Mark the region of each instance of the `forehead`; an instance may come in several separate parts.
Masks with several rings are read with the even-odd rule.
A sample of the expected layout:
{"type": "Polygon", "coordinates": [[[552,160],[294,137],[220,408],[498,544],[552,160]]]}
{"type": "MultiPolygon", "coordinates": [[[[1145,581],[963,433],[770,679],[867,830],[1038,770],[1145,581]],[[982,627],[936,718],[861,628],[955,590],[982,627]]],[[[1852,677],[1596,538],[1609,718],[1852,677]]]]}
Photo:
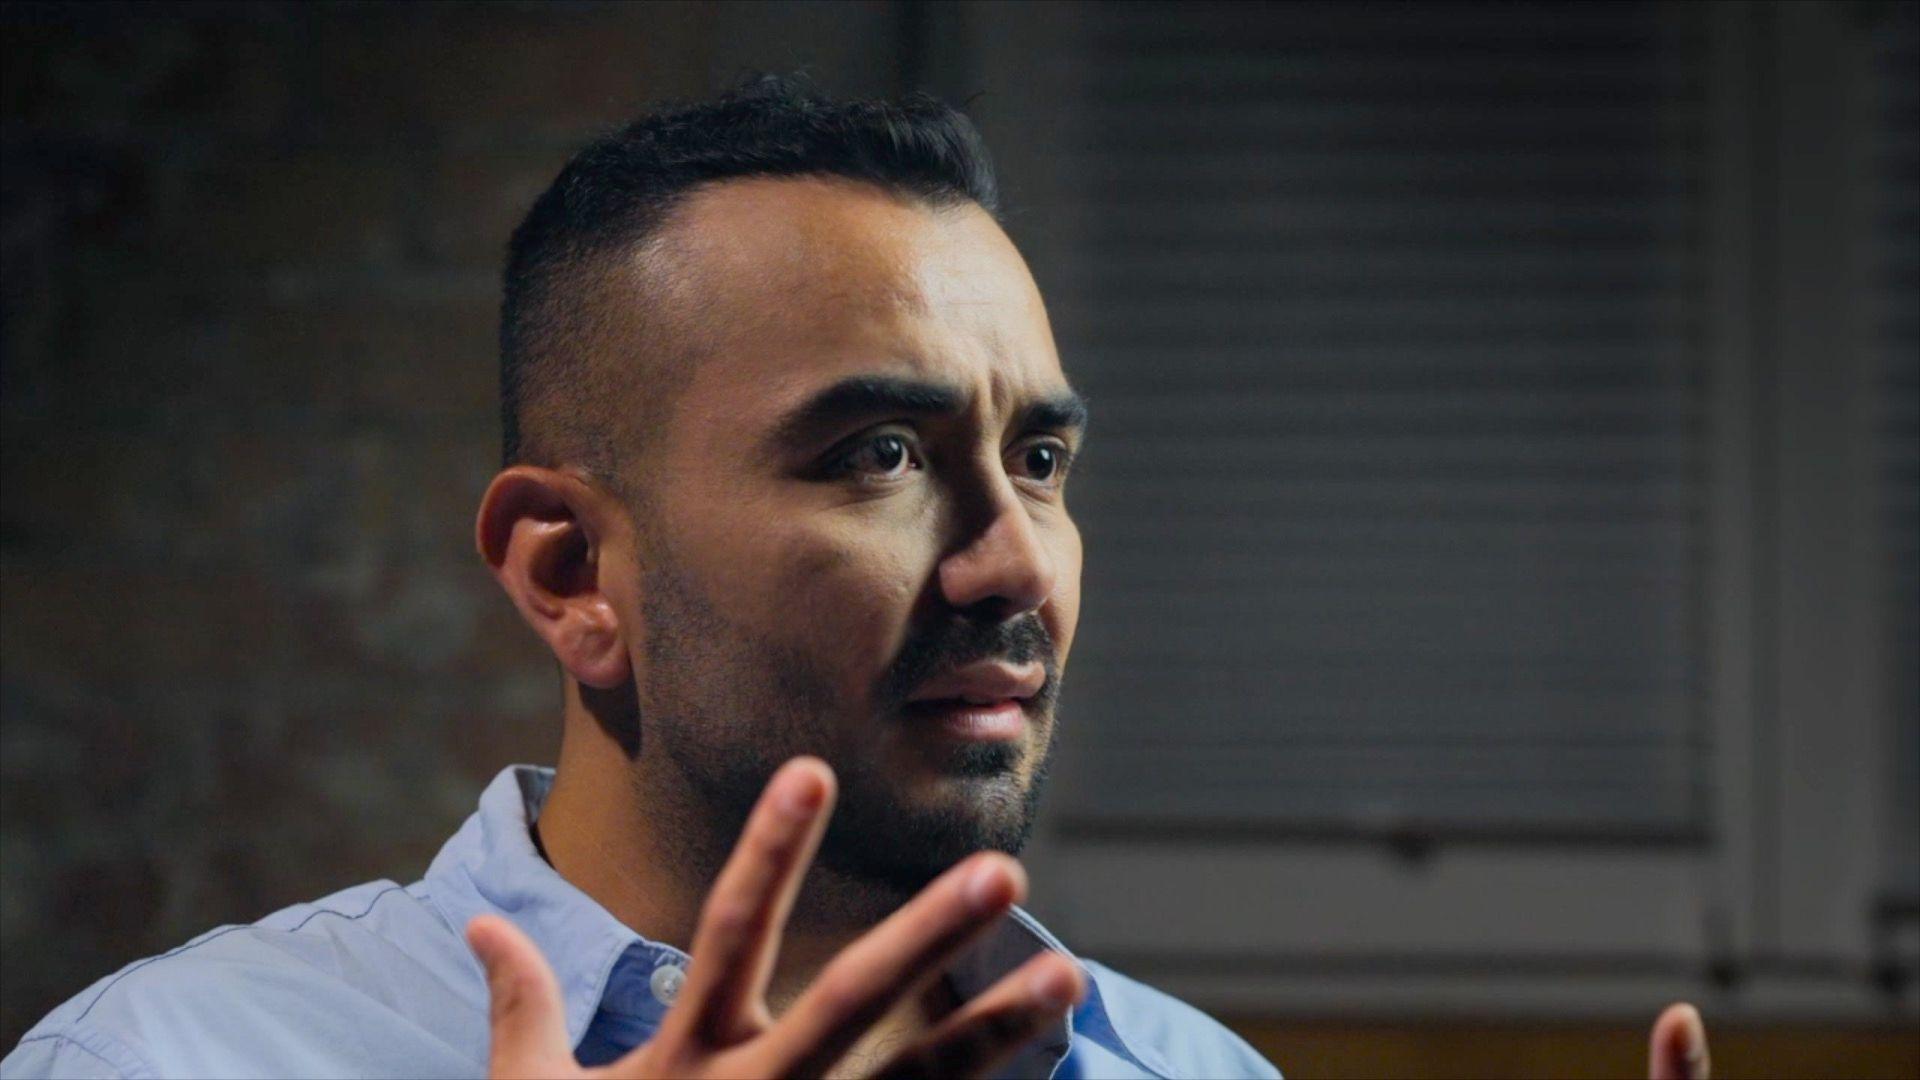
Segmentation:
{"type": "Polygon", "coordinates": [[[699,192],[678,210],[659,250],[672,267],[673,302],[700,323],[704,347],[682,400],[682,419],[769,417],[821,386],[854,375],[884,373],[916,376],[955,384],[1007,408],[1065,386],[1043,304],[1023,259],[989,214],[971,204],[935,210],[851,180],[778,178],[726,182],[699,192]]]}

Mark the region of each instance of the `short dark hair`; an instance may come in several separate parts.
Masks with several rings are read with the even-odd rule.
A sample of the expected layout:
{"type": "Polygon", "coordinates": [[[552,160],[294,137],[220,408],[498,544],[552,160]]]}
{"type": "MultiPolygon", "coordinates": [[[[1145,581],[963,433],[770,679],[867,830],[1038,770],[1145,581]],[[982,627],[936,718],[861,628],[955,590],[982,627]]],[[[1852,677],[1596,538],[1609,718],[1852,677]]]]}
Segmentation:
{"type": "Polygon", "coordinates": [[[992,162],[976,129],[964,114],[928,95],[916,94],[897,101],[837,100],[824,96],[799,77],[760,75],[719,98],[657,110],[586,146],[567,163],[512,234],[505,276],[499,340],[504,463],[575,464],[617,481],[608,419],[602,414],[620,376],[595,363],[595,282],[612,268],[611,259],[633,251],[661,230],[671,211],[693,191],[720,180],[754,177],[836,177],[864,182],[937,208],[970,202],[998,217],[998,193],[992,162]]]}

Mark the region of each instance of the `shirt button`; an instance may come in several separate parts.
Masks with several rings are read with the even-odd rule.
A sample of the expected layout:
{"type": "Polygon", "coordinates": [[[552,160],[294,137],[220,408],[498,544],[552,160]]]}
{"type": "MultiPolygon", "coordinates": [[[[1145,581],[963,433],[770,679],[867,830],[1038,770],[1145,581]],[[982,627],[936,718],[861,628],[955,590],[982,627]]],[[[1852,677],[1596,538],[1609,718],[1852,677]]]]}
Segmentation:
{"type": "Polygon", "coordinates": [[[666,1006],[671,1006],[677,997],[685,980],[685,972],[681,967],[670,964],[663,964],[653,970],[650,980],[650,988],[657,1001],[666,1006]]]}

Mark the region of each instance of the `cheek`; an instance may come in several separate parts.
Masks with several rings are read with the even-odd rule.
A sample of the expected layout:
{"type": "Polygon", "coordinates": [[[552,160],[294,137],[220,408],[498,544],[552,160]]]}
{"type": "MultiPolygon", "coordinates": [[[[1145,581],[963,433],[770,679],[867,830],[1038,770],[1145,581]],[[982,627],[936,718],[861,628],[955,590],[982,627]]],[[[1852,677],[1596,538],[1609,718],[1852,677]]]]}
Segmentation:
{"type": "Polygon", "coordinates": [[[887,531],[849,527],[797,529],[783,531],[769,550],[773,553],[763,587],[774,601],[775,633],[814,653],[843,655],[862,679],[891,659],[904,637],[915,602],[929,573],[930,558],[910,539],[887,531]]]}
{"type": "Polygon", "coordinates": [[[1070,653],[1076,629],[1081,595],[1080,590],[1083,561],[1083,550],[1078,530],[1070,527],[1055,550],[1056,580],[1053,592],[1042,614],[1042,620],[1055,644],[1057,661],[1064,670],[1070,653]]]}

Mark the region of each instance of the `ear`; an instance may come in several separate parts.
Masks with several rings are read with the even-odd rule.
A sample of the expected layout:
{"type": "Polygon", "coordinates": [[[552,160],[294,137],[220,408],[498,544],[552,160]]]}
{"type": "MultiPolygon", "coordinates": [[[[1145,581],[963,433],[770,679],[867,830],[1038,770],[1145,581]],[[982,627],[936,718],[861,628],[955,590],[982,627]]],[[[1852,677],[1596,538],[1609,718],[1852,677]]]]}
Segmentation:
{"type": "Polygon", "coordinates": [[[565,670],[584,687],[610,689],[626,683],[632,675],[626,640],[601,561],[602,547],[615,520],[610,497],[572,474],[545,468],[515,465],[498,473],[485,492],[476,521],[476,540],[480,553],[527,623],[542,637],[565,670]]]}

